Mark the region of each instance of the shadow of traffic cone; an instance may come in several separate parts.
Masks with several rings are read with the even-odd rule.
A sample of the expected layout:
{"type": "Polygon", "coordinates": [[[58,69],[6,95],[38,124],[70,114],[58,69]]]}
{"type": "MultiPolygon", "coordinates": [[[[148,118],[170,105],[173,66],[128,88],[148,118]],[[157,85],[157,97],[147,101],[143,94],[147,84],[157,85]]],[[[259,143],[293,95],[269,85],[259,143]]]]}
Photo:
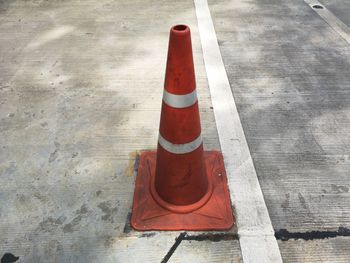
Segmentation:
{"type": "Polygon", "coordinates": [[[201,131],[193,62],[190,31],[189,27],[182,25],[178,25],[171,28],[170,33],[167,64],[163,97],[158,144],[157,151],[142,151],[136,180],[131,222],[132,227],[137,230],[225,230],[231,228],[233,224],[233,217],[222,154],[217,151],[208,151],[204,152],[201,131]]]}

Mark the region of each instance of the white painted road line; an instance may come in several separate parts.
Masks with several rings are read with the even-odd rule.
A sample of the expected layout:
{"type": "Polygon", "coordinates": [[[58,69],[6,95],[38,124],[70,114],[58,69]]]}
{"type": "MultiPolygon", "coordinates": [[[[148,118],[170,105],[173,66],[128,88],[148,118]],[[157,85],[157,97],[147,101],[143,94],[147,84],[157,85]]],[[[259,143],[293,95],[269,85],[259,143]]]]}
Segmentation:
{"type": "Polygon", "coordinates": [[[349,27],[340,20],[322,4],[319,1],[315,0],[304,0],[314,11],[324,19],[326,23],[330,25],[340,36],[350,44],[350,31],[349,27]]]}
{"type": "Polygon", "coordinates": [[[243,260],[245,263],[252,262],[282,262],[282,260],[277,241],[274,236],[274,232],[257,176],[243,130],[232,93],[224,65],[222,59],[208,5],[206,0],[194,0],[205,65],[219,137],[221,148],[225,161],[226,171],[228,175],[231,199],[235,208],[239,239],[240,243],[243,260]]]}

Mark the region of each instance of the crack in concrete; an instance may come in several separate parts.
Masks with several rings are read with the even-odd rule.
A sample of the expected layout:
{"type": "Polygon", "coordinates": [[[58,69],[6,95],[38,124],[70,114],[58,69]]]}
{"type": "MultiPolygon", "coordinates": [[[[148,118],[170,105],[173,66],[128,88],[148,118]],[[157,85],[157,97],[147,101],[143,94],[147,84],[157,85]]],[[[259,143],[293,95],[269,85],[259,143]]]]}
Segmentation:
{"type": "Polygon", "coordinates": [[[339,226],[338,231],[320,231],[300,232],[289,232],[289,231],[285,229],[281,229],[275,232],[275,236],[277,240],[286,241],[290,239],[295,239],[295,240],[299,239],[308,240],[320,239],[333,238],[341,236],[350,236],[350,229],[345,227],[340,227],[339,226]]]}
{"type": "MultiPolygon", "coordinates": [[[[297,239],[310,240],[319,239],[334,238],[340,236],[350,236],[350,229],[345,227],[339,227],[337,231],[321,231],[299,232],[290,232],[285,229],[281,229],[275,232],[275,236],[277,240],[286,241],[290,239],[297,239]]],[[[161,263],[165,263],[169,261],[169,260],[181,243],[181,242],[185,240],[190,241],[205,241],[218,242],[223,241],[238,240],[239,238],[238,234],[234,233],[217,233],[219,234],[211,233],[195,235],[188,235],[187,232],[183,232],[178,235],[175,239],[174,243],[162,260],[161,263]]]]}
{"type": "Polygon", "coordinates": [[[161,263],[165,263],[169,261],[169,260],[173,254],[184,238],[187,234],[186,232],[182,232],[176,239],[175,237],[175,242],[171,248],[170,248],[168,252],[162,260],[161,263]]]}
{"type": "Polygon", "coordinates": [[[238,240],[238,236],[237,234],[229,233],[218,233],[220,234],[211,233],[195,235],[188,235],[187,232],[182,232],[175,240],[175,242],[168,252],[162,260],[161,263],[167,263],[177,248],[181,243],[183,240],[192,241],[197,241],[201,242],[202,241],[207,241],[216,242],[234,240],[238,240]]]}
{"type": "Polygon", "coordinates": [[[183,240],[194,241],[205,241],[218,242],[223,241],[238,240],[238,235],[233,233],[221,233],[217,234],[213,233],[207,233],[209,234],[191,235],[186,235],[183,239],[183,240]]]}

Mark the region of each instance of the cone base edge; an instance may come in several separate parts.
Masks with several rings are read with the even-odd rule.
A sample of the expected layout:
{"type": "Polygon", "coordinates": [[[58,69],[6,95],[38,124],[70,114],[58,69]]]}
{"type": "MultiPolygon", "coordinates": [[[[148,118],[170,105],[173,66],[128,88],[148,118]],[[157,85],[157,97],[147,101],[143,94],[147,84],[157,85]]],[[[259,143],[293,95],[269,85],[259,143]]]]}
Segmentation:
{"type": "Polygon", "coordinates": [[[150,184],[155,172],[156,150],[150,151],[144,151],[140,153],[140,159],[136,178],[132,212],[130,224],[133,229],[139,231],[178,231],[182,230],[193,231],[205,231],[214,230],[222,231],[231,229],[235,223],[230,197],[229,190],[227,183],[227,178],[222,155],[220,151],[205,151],[204,156],[208,172],[213,171],[208,176],[212,183],[214,189],[208,202],[197,210],[187,213],[176,213],[165,209],[154,200],[150,190],[150,184]]]}

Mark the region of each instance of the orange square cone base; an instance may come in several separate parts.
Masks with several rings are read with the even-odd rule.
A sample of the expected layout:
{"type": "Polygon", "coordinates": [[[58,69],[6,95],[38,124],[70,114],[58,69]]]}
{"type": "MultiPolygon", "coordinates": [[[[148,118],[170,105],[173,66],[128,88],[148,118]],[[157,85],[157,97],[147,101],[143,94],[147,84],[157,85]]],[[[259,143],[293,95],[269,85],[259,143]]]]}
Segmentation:
{"type": "Polygon", "coordinates": [[[205,163],[208,176],[212,183],[213,191],[209,201],[197,210],[187,213],[176,213],[168,210],[159,205],[154,199],[150,191],[152,179],[155,175],[156,163],[156,151],[146,151],[141,153],[136,180],[131,220],[131,226],[136,230],[142,231],[153,230],[190,230],[194,231],[215,230],[228,230],[233,226],[234,221],[227,182],[227,178],[222,155],[219,151],[205,151],[204,154],[205,163]]]}

